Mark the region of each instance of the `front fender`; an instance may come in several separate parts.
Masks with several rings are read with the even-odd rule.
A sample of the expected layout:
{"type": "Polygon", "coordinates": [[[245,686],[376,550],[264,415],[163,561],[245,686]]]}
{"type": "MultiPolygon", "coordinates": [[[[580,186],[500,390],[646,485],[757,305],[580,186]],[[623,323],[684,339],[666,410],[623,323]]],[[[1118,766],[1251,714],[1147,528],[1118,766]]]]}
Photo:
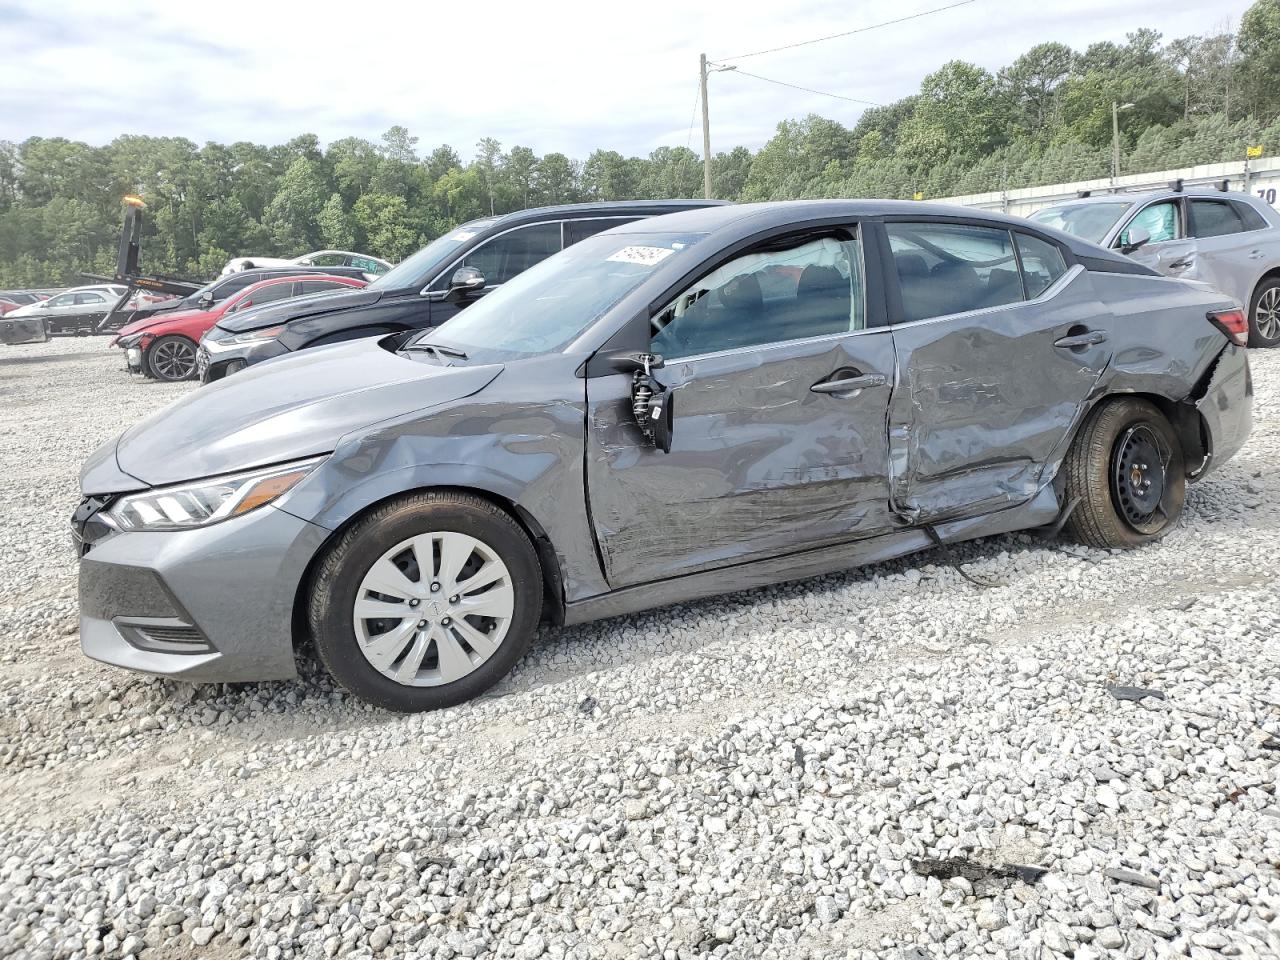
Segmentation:
{"type": "MultiPolygon", "coordinates": [[[[556,376],[537,377],[526,366],[519,377],[501,376],[483,393],[441,409],[406,415],[345,436],[324,465],[277,502],[278,508],[330,530],[339,530],[377,503],[411,492],[446,487],[471,490],[512,504],[545,533],[556,553],[566,598],[571,600],[607,591],[588,517],[583,465],[585,429],[581,382],[557,370],[556,376]]],[[[558,357],[552,361],[571,370],[570,362],[558,357]]]]}

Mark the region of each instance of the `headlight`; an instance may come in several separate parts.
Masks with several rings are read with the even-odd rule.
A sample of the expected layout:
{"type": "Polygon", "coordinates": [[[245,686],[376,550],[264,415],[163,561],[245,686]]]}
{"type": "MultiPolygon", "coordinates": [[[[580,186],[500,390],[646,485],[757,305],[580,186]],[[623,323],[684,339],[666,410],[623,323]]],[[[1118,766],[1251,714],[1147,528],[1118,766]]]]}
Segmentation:
{"type": "Polygon", "coordinates": [[[130,531],[180,530],[205,526],[251,511],[278,498],[307,476],[325,457],[319,457],[288,464],[156,489],[124,497],[106,512],[120,529],[130,531]]]}
{"type": "Polygon", "coordinates": [[[221,340],[223,344],[234,344],[249,343],[276,338],[284,329],[284,325],[279,325],[274,327],[240,333],[221,340]]]}
{"type": "Polygon", "coordinates": [[[125,349],[137,346],[143,337],[142,332],[116,338],[115,345],[125,349]]]}

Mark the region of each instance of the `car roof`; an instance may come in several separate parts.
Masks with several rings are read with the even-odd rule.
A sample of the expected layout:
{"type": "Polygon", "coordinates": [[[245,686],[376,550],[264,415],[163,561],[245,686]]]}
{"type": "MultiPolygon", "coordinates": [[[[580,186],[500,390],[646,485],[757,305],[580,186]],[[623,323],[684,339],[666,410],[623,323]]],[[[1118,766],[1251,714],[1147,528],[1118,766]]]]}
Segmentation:
{"type": "Polygon", "coordinates": [[[1116,193],[1092,193],[1088,196],[1067,198],[1046,205],[1039,209],[1046,209],[1067,205],[1103,203],[1124,201],[1132,205],[1141,205],[1157,200],[1184,197],[1246,201],[1256,206],[1259,200],[1251,195],[1240,191],[1226,191],[1210,188],[1186,188],[1180,191],[1169,188],[1156,190],[1116,193]]]}
{"type": "Polygon", "coordinates": [[[842,200],[799,200],[717,206],[677,213],[611,228],[610,234],[678,233],[699,234],[735,233],[746,236],[775,228],[785,228],[792,224],[803,230],[807,223],[843,218],[909,217],[913,218],[965,220],[1041,234],[1068,248],[1077,256],[1115,260],[1131,266],[1132,261],[1073,235],[1024,218],[964,206],[921,201],[863,199],[842,200]]]}
{"type": "Polygon", "coordinates": [[[697,199],[670,199],[659,200],[604,201],[548,206],[517,211],[492,217],[480,218],[478,222],[484,222],[505,228],[516,224],[546,220],[577,219],[612,215],[646,217],[663,215],[713,206],[727,206],[729,201],[697,199]]]}

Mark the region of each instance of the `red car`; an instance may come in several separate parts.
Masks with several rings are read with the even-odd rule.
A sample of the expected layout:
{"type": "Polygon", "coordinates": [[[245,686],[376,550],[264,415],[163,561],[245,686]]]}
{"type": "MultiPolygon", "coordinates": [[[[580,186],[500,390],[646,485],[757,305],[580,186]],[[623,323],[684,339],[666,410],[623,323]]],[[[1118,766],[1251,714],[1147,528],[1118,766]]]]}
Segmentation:
{"type": "Polygon", "coordinates": [[[4,297],[0,297],[0,316],[18,308],[21,305],[14,301],[4,297]]]}
{"type": "Polygon", "coordinates": [[[160,380],[176,381],[194,378],[197,370],[197,345],[203,335],[223,317],[231,313],[290,298],[365,286],[365,280],[320,274],[285,276],[261,281],[216,304],[200,309],[163,313],[146,317],[122,328],[112,344],[125,349],[128,369],[160,380]]]}

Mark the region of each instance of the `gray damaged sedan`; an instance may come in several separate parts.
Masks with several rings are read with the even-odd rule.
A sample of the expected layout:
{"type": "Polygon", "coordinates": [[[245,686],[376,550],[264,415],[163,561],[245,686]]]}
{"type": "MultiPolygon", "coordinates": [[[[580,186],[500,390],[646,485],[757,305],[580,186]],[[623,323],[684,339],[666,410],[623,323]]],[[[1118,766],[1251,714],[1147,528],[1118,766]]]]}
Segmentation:
{"type": "Polygon", "coordinates": [[[1058,529],[1097,547],[1132,547],[1162,536],[1179,521],[1187,481],[1203,477],[1242,446],[1251,425],[1251,387],[1240,307],[1202,284],[1162,277],[1128,258],[1028,221],[921,203],[825,201],[708,208],[630,224],[583,241],[535,267],[436,330],[329,346],[269,362],[176,402],[96,452],[82,471],[83,500],[72,519],[80,551],[81,644],[90,657],[134,670],[199,681],[250,681],[294,677],[296,644],[309,633],[327,670],[358,697],[399,711],[455,705],[493,686],[519,659],[541,620],[566,625],[881,560],[938,544],[1027,528],[1058,529]]]}

